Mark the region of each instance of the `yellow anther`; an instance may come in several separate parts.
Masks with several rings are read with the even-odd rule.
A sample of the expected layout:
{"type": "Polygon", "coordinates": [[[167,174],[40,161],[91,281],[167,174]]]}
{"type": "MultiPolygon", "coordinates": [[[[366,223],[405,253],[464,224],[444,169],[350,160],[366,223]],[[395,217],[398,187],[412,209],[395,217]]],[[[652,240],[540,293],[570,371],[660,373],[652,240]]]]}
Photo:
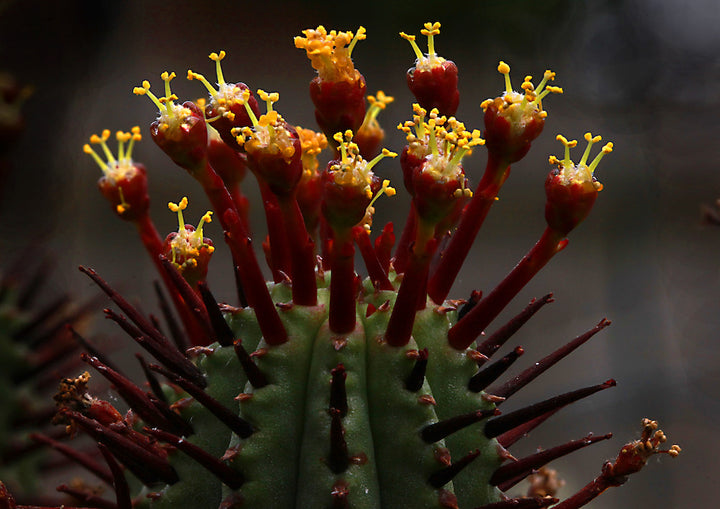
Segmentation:
{"type": "Polygon", "coordinates": [[[498,72],[505,75],[509,74],[510,70],[510,66],[503,61],[500,61],[498,66],[497,68],[498,72]]]}
{"type": "Polygon", "coordinates": [[[279,101],[279,93],[275,92],[271,93],[268,93],[261,89],[258,89],[257,92],[260,99],[266,102],[268,114],[273,112],[273,103],[279,101]]]}
{"type": "Polygon", "coordinates": [[[188,200],[187,197],[183,197],[181,201],[178,203],[168,202],[168,208],[173,212],[178,212],[186,209],[188,204],[188,200]]]}
{"type": "Polygon", "coordinates": [[[202,231],[203,227],[205,223],[209,223],[208,224],[212,222],[212,216],[213,212],[211,211],[207,211],[201,218],[197,228],[196,231],[196,236],[199,236],[201,239],[203,234],[202,231]]]}
{"type": "Polygon", "coordinates": [[[415,41],[416,37],[415,35],[411,35],[407,34],[404,32],[400,32],[399,34],[403,39],[413,42],[411,41],[415,41]]]}
{"type": "Polygon", "coordinates": [[[212,52],[209,56],[210,59],[214,61],[218,62],[224,59],[226,55],[226,51],[222,50],[218,53],[212,52]]]}
{"type": "Polygon", "coordinates": [[[608,142],[604,147],[603,145],[602,152],[605,153],[609,153],[613,151],[613,146],[614,146],[612,142],[608,142]]]}
{"type": "Polygon", "coordinates": [[[432,23],[427,21],[424,25],[424,29],[421,29],[421,34],[428,36],[432,36],[440,34],[440,30],[441,25],[440,22],[436,22],[432,23]]]}
{"type": "Polygon", "coordinates": [[[387,105],[394,101],[394,97],[388,96],[380,89],[375,96],[369,95],[367,97],[369,103],[374,106],[381,109],[385,109],[387,105]]]}
{"type": "Polygon", "coordinates": [[[563,135],[559,134],[556,136],[556,140],[561,142],[564,146],[569,147],[575,147],[577,144],[577,140],[568,141],[563,135]]]}

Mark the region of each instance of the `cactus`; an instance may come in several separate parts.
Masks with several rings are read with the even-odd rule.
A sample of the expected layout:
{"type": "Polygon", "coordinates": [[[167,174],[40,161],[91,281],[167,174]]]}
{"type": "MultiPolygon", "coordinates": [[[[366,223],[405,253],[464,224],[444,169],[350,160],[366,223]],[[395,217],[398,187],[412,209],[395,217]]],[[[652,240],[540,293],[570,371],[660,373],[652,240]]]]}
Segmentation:
{"type": "MultiPolygon", "coordinates": [[[[132,410],[124,417],[112,404],[90,395],[88,373],[64,380],[56,397],[58,412],[54,420],[73,434],[81,432],[94,439],[108,467],[82,463],[115,490],[115,502],[100,497],[87,487],[63,487],[81,507],[222,508],[580,508],[607,488],[620,485],[655,453],[679,454],[679,447],[659,448],[666,438],[654,421],[644,419],[641,439],[624,446],[615,461],[605,463],[599,476],[570,498],[558,501],[555,475],[542,467],[552,460],[612,436],[591,434],[517,460],[508,449],[566,405],[616,385],[613,380],[563,393],[521,409],[505,410],[506,400],[611,323],[606,319],[508,381],[497,381],[525,351],[519,346],[498,360],[490,359],[535,313],[553,300],[551,294],[534,300],[502,326],[480,337],[532,277],[567,245],[567,235],[587,217],[602,187],[593,174],[599,162],[614,147],[608,142],[591,161],[591,150],[602,138],[586,133],[587,147],[576,164],[569,154],[578,142],[557,135],[565,150],[562,158],[551,156],[546,188],[546,229],[528,253],[486,296],[474,291],[468,300],[449,300],[448,293],[482,224],[515,162],[523,158],[545,124],[544,98],[564,91],[551,84],[556,74],[546,70],[537,86],[528,75],[516,93],[507,63],[497,65],[507,87],[499,97],[484,101],[485,130],[470,130],[454,116],[459,102],[457,65],[434,52],[440,23],[426,23],[421,33],[428,37],[428,53],[421,52],[413,36],[403,33],[418,57],[406,80],[417,100],[410,120],[399,126],[408,139],[398,158],[412,206],[396,246],[392,223],[371,240],[375,204],[396,193],[389,180],[377,175],[398,154],[380,146],[384,135],[376,117],[393,99],[380,91],[365,104],[366,83],[350,58],[357,43],[366,37],[362,26],[356,33],[309,29],[295,39],[295,46],[305,50],[318,74],[309,88],[321,134],[289,124],[275,108],[279,95],[225,81],[221,65],[225,52],[211,53],[217,69],[217,86],[190,69],[188,79],[201,81],[211,93],[207,100],[179,103],[169,84],[176,74],[164,72],[165,95],[156,96],[147,80],[133,91],[155,103],[160,113],[149,129],[154,142],[204,187],[232,254],[241,305],[218,304],[204,279],[215,247],[202,230],[214,217],[206,212],[197,228],[185,224],[186,198],[168,207],[178,215],[179,229],[162,241],[149,216],[146,169],[131,158],[134,144],[142,138],[140,128],[117,133],[118,157],[108,148],[109,130],[92,137],[84,149],[104,171],[98,186],[117,216],[135,225],[165,285],[158,291],[170,335],[163,334],[160,324],[129,303],[93,269],[80,267],[121,310],[105,312],[156,361],[139,356],[150,391],[133,382],[95,351],[80,358],[111,384],[132,410]],[[247,200],[239,187],[248,169],[256,177],[267,216],[268,236],[263,247],[274,281],[266,283],[250,241],[247,200]],[[473,190],[464,168],[463,159],[485,146],[487,167],[473,190]],[[540,469],[527,496],[511,498],[504,493],[540,469]],[[317,158],[330,142],[334,155],[322,172],[317,158]],[[355,273],[356,245],[369,275],[363,280],[355,273]],[[91,146],[100,145],[104,159],[91,146]]],[[[1,507],[23,508],[7,490],[0,486],[1,507]]]]}

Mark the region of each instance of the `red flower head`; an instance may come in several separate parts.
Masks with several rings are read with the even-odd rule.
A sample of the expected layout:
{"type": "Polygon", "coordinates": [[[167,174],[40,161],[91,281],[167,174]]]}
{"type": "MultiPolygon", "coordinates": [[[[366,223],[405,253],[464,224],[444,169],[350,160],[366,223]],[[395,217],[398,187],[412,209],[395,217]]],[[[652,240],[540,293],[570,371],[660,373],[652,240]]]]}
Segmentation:
{"type": "Polygon", "coordinates": [[[513,90],[509,74],[511,69],[506,63],[501,61],[498,66],[498,71],[505,76],[506,91],[496,98],[485,100],[481,105],[485,113],[485,135],[488,151],[498,159],[508,164],[514,163],[521,159],[528,152],[531,143],[542,131],[547,113],[542,107],[542,100],[548,93],[562,93],[562,88],[546,85],[548,81],[554,80],[555,73],[549,70],[545,71],[543,79],[536,89],[531,82],[532,76],[526,76],[522,85],[522,93],[513,90]]]}
{"type": "Polygon", "coordinates": [[[594,171],[604,155],[612,151],[613,143],[607,143],[601,151],[589,165],[586,164],[592,146],[601,140],[600,136],[593,137],[589,132],[584,135],[588,145],[580,161],[577,165],[570,160],[569,149],[578,145],[576,140],[569,141],[561,135],[556,136],[558,140],[562,142],[565,147],[565,155],[563,160],[559,160],[554,156],[550,157],[550,164],[556,164],[557,168],[550,172],[545,184],[547,199],[545,213],[546,221],[551,228],[565,235],[573,229],[587,217],[594,203],[598,193],[603,187],[594,176],[594,171]]]}
{"type": "Polygon", "coordinates": [[[168,203],[168,208],[173,212],[177,213],[179,226],[178,231],[171,233],[166,237],[163,247],[164,255],[178,270],[190,285],[194,287],[201,281],[205,280],[207,274],[209,261],[215,249],[211,240],[203,236],[203,224],[212,222],[211,211],[206,212],[202,217],[197,227],[185,224],[183,213],[189,203],[186,196],[178,203],[168,203]]]}
{"type": "Polygon", "coordinates": [[[124,220],[135,221],[147,214],[149,206],[149,199],[147,187],[147,177],[145,167],[140,164],[134,163],[131,157],[133,147],[135,142],[141,140],[140,128],[136,126],[129,132],[117,131],[116,136],[118,143],[118,156],[116,160],[106,143],[110,136],[110,130],[104,130],[100,136],[94,134],[90,138],[90,143],[100,145],[108,162],[103,161],[93,149],[90,144],[85,144],[83,148],[84,152],[92,156],[103,171],[103,175],[98,182],[98,186],[101,192],[110,203],[114,212],[124,220]],[[128,143],[127,148],[124,143],[128,143]]]}
{"type": "Polygon", "coordinates": [[[226,55],[225,50],[218,53],[212,52],[208,57],[216,63],[217,83],[217,89],[201,74],[188,70],[187,79],[201,81],[208,90],[210,95],[210,99],[205,109],[205,115],[208,120],[219,133],[223,140],[231,147],[241,150],[231,132],[233,128],[248,126],[252,125],[251,118],[245,105],[247,100],[250,109],[256,117],[260,115],[258,104],[256,99],[245,83],[226,83],[222,71],[221,62],[226,55]],[[246,89],[249,93],[246,100],[243,95],[246,89]]]}
{"type": "Polygon", "coordinates": [[[207,132],[204,112],[194,103],[188,100],[181,105],[173,103],[178,97],[171,92],[170,82],[176,75],[166,71],[160,75],[165,84],[165,96],[157,98],[150,90],[150,84],[147,80],[143,81],[142,86],[133,88],[133,92],[137,95],[147,95],[159,109],[159,116],[151,125],[151,135],[156,144],[177,164],[192,173],[205,168],[207,160],[207,132]]]}
{"type": "Polygon", "coordinates": [[[344,230],[363,222],[369,227],[369,220],[372,215],[372,203],[382,194],[395,195],[395,190],[389,184],[389,180],[381,181],[371,169],[384,157],[397,157],[396,153],[383,149],[382,153],[368,162],[360,156],[357,144],[352,142],[352,132],[348,130],[345,134],[337,133],[334,138],[339,145],[341,158],[328,163],[327,169],[323,176],[323,212],[326,219],[333,229],[344,230]]]}
{"type": "Polygon", "coordinates": [[[257,177],[266,183],[276,195],[287,195],[295,189],[303,173],[301,144],[297,131],[282,118],[273,108],[273,104],[279,100],[278,92],[270,93],[258,89],[258,96],[267,104],[267,112],[257,118],[249,105],[250,91],[246,90],[242,93],[247,113],[252,123],[252,127],[245,127],[232,129],[238,144],[243,146],[248,155],[248,164],[257,177]]]}
{"type": "Polygon", "coordinates": [[[366,38],[364,26],[359,27],[356,33],[332,31],[328,32],[322,25],[314,29],[303,30],[304,37],[296,36],[294,40],[296,48],[305,49],[314,69],[318,71],[318,76],[310,83],[310,94],[315,107],[316,121],[329,139],[336,133],[350,130],[357,133],[365,117],[365,99],[366,86],[365,79],[355,68],[351,58],[352,52],[357,42],[366,38]]]}
{"type": "Polygon", "coordinates": [[[428,37],[428,53],[424,55],[415,42],[415,36],[400,32],[401,37],[409,41],[417,57],[415,66],[409,69],[406,75],[408,86],[420,105],[428,111],[436,107],[442,115],[451,116],[456,113],[459,102],[459,92],[457,88],[458,80],[458,69],[454,62],[445,59],[436,54],[434,46],[434,36],[439,34],[441,24],[437,22],[433,23],[427,22],[420,33],[428,37]]]}
{"type": "Polygon", "coordinates": [[[376,96],[368,95],[367,99],[370,105],[366,113],[362,124],[356,134],[354,140],[358,145],[361,155],[367,159],[374,157],[380,153],[380,147],[384,138],[384,131],[380,126],[377,120],[378,113],[386,108],[386,106],[394,101],[394,97],[385,95],[381,90],[377,92],[376,96]]]}

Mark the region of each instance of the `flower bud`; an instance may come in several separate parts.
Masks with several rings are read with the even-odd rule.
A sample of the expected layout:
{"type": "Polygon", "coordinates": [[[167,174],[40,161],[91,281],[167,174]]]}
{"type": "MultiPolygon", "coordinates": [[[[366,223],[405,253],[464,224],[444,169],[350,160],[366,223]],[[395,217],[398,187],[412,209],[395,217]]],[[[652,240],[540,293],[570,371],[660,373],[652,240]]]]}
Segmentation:
{"type": "Polygon", "coordinates": [[[550,156],[550,163],[558,166],[549,174],[545,184],[547,199],[545,210],[545,217],[549,227],[564,235],[568,233],[587,217],[597,197],[598,192],[603,188],[602,184],[597,181],[593,173],[598,164],[604,155],[612,151],[613,143],[607,143],[601,151],[589,165],[586,164],[592,145],[600,141],[600,136],[593,137],[589,132],[584,135],[588,145],[580,161],[577,165],[570,160],[569,149],[578,145],[576,140],[569,141],[561,135],[556,136],[558,140],[562,142],[565,147],[565,155],[563,160],[559,160],[554,156],[550,156]]]}
{"type": "Polygon", "coordinates": [[[510,68],[506,63],[501,61],[498,67],[498,71],[505,76],[506,91],[500,96],[493,99],[488,99],[481,104],[485,114],[484,120],[486,129],[484,134],[488,151],[497,159],[509,164],[519,161],[529,150],[532,142],[542,132],[547,112],[542,109],[542,99],[549,93],[562,93],[561,87],[546,86],[547,81],[554,79],[555,73],[549,70],[545,71],[543,79],[536,89],[531,82],[532,76],[526,76],[522,85],[523,93],[515,92],[512,87],[509,75],[510,68]]]}
{"type": "Polygon", "coordinates": [[[471,190],[466,187],[467,181],[461,164],[462,158],[470,152],[472,147],[485,144],[478,130],[467,131],[463,123],[452,117],[438,116],[438,109],[433,109],[425,121],[425,110],[416,104],[414,119],[399,127],[407,134],[408,144],[401,160],[405,185],[412,196],[415,207],[420,219],[429,224],[436,225],[455,215],[454,211],[468,198],[472,196],[471,190]]]}
{"type": "Polygon", "coordinates": [[[458,80],[458,69],[454,62],[445,59],[437,55],[434,48],[434,36],[439,34],[440,22],[431,23],[427,22],[420,33],[428,37],[428,54],[423,54],[416,43],[414,35],[408,35],[401,31],[400,36],[409,41],[417,57],[415,66],[409,69],[406,76],[408,86],[420,105],[428,111],[436,107],[442,115],[451,116],[456,113],[459,102],[459,92],[457,88],[458,80]]]}
{"type": "Polygon", "coordinates": [[[118,158],[116,159],[108,147],[106,143],[110,136],[110,131],[105,129],[100,136],[96,135],[90,136],[90,143],[100,145],[108,161],[103,161],[88,143],[82,149],[93,158],[103,171],[103,175],[98,182],[98,186],[102,194],[109,202],[114,212],[122,219],[135,222],[148,213],[149,205],[148,187],[146,170],[144,166],[133,162],[131,154],[135,142],[141,140],[140,128],[136,126],[129,132],[118,131],[115,136],[118,141],[118,158]]]}

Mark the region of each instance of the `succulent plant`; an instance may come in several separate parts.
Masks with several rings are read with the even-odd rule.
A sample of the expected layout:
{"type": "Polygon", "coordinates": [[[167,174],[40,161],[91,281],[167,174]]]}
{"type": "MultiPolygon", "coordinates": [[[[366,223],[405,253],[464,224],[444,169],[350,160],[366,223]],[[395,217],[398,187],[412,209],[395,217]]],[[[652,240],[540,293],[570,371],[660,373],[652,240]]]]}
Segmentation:
{"type": "MultiPolygon", "coordinates": [[[[81,358],[110,383],[131,410],[124,416],[111,403],[94,397],[88,389],[89,373],[63,380],[57,396],[56,420],[71,434],[82,432],[94,440],[108,467],[75,458],[115,490],[114,502],[100,497],[86,486],[63,487],[83,507],[224,508],[580,508],[607,488],[620,485],[655,453],[679,454],[679,448],[659,449],[666,439],[653,420],[644,419],[641,439],[623,446],[615,462],[606,462],[599,476],[570,498],[558,501],[556,475],[542,467],[552,460],[612,436],[591,434],[517,460],[509,451],[512,445],[567,405],[615,385],[613,380],[554,396],[525,408],[506,410],[507,399],[610,324],[606,319],[504,383],[497,380],[525,351],[519,346],[495,361],[491,358],[553,295],[535,299],[504,325],[493,325],[496,318],[538,271],[567,245],[567,235],[587,217],[602,186],[593,175],[598,163],[613,147],[608,142],[592,161],[589,154],[601,137],[586,133],[587,147],[576,164],[569,155],[578,142],[558,135],[565,154],[550,157],[551,170],[546,181],[546,229],[528,253],[486,296],[475,291],[467,300],[448,300],[449,291],[482,224],[515,162],[523,158],[545,124],[544,98],[563,89],[551,84],[556,74],[546,70],[539,85],[526,76],[519,92],[513,90],[507,63],[497,65],[507,84],[501,96],[483,102],[485,130],[469,129],[454,116],[459,102],[457,65],[434,52],[440,23],[426,23],[421,33],[428,37],[428,53],[421,52],[413,35],[402,34],[418,56],[406,79],[417,100],[410,120],[398,126],[408,140],[398,159],[412,204],[398,244],[390,223],[371,241],[375,203],[396,192],[376,171],[399,154],[381,148],[383,133],[376,116],[392,99],[380,91],[365,104],[366,82],[350,58],[355,45],[366,36],[362,27],[356,33],[309,29],[295,39],[295,46],[305,50],[318,74],[309,87],[321,133],[293,126],[274,107],[280,96],[226,80],[221,65],[225,52],[211,53],[217,69],[217,85],[191,70],[187,79],[202,81],[211,94],[207,100],[179,103],[169,84],[176,74],[164,72],[165,94],[158,97],[147,80],[133,92],[147,96],[160,111],[149,132],[155,144],[202,185],[215,212],[203,215],[197,228],[185,224],[186,198],[168,205],[179,217],[179,229],[162,241],[149,216],[146,169],[132,159],[133,144],[141,139],[141,129],[117,133],[118,157],[108,148],[109,130],[92,137],[85,149],[104,171],[98,186],[116,215],[136,226],[165,286],[158,290],[169,334],[162,333],[159,321],[129,303],[92,269],[80,267],[121,309],[105,313],[155,359],[155,364],[139,356],[150,389],[134,383],[96,351],[81,358]],[[204,279],[215,247],[202,230],[214,217],[221,224],[232,255],[240,305],[218,304],[204,279]],[[267,218],[268,236],[262,246],[274,280],[266,283],[250,239],[247,201],[239,186],[248,169],[257,178],[267,218]],[[487,150],[487,168],[473,189],[462,162],[482,146],[487,150]],[[534,474],[528,496],[512,497],[505,493],[534,474]],[[318,156],[330,143],[334,156],[321,172],[318,156]],[[365,263],[367,279],[355,273],[355,247],[365,263]],[[91,144],[101,146],[103,159],[91,144]]],[[[23,508],[12,496],[2,487],[0,507],[23,508]]],[[[58,441],[48,444],[71,455],[58,441]]]]}

